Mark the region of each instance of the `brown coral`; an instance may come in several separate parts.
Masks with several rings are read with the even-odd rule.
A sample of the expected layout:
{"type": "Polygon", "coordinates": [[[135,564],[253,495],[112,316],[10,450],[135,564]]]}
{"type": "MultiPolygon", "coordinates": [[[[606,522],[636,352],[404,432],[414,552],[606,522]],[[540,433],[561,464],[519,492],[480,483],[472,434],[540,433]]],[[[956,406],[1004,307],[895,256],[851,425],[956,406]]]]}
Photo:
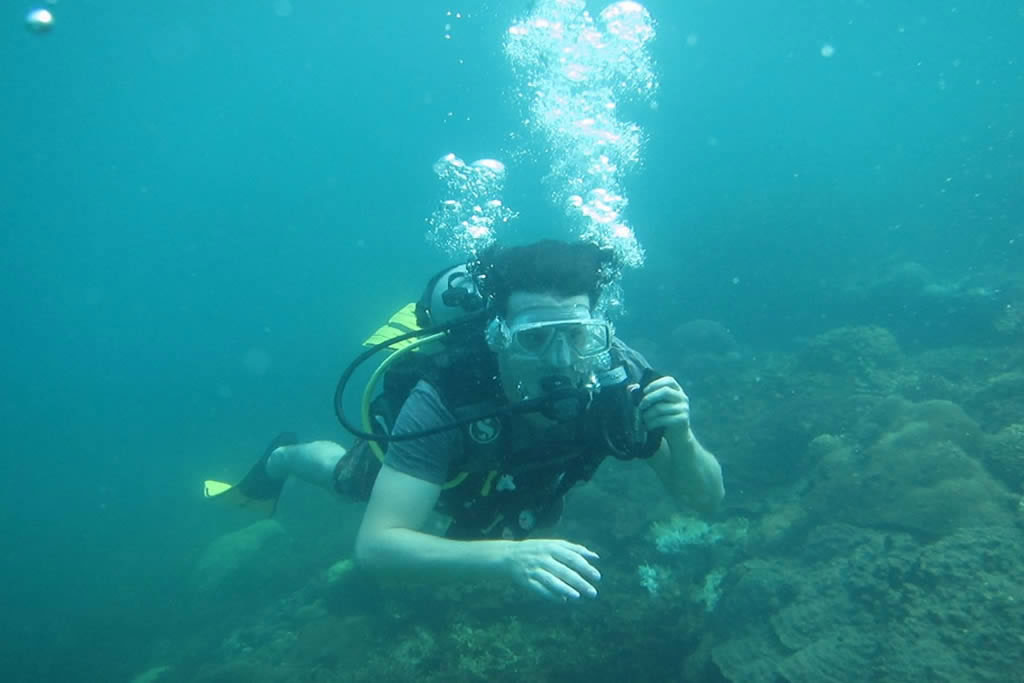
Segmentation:
{"type": "Polygon", "coordinates": [[[1024,487],[1024,424],[1010,424],[993,436],[987,438],[981,451],[983,460],[990,472],[1013,490],[1017,491],[1024,487]]]}

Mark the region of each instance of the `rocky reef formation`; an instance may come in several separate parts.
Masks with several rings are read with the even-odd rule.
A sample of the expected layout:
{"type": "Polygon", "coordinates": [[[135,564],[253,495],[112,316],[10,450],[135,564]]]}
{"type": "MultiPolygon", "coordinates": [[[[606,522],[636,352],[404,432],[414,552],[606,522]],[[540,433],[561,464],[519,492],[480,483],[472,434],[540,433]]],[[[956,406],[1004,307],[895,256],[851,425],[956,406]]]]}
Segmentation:
{"type": "MultiPolygon", "coordinates": [[[[1022,395],[1010,390],[1023,354],[1018,348],[952,349],[915,356],[901,352],[892,335],[880,328],[852,327],[833,330],[807,341],[802,351],[778,363],[785,371],[752,383],[739,372],[732,380],[747,387],[742,420],[760,434],[771,433],[789,421],[799,426],[784,437],[789,449],[772,457],[800,464],[776,469],[781,475],[770,488],[754,486],[761,499],[737,501],[738,513],[758,515],[743,556],[728,566],[719,603],[702,644],[690,657],[686,668],[695,679],[746,682],[959,680],[1006,681],[1024,664],[1019,627],[1024,621],[1024,566],[1018,561],[1024,551],[1024,510],[1020,493],[1024,477],[1024,431],[1012,406],[1022,395]]],[[[761,481],[757,445],[771,442],[761,436],[730,464],[739,481],[761,481]]]]}
{"type": "MultiPolygon", "coordinates": [[[[179,648],[160,681],[233,682],[622,680],[795,683],[830,681],[1007,681],[1024,671],[1024,506],[1024,374],[1024,351],[1018,345],[930,348],[904,345],[892,330],[873,324],[841,326],[804,340],[793,352],[745,353],[725,327],[705,320],[677,327],[672,343],[684,349],[676,357],[653,343],[646,349],[656,367],[688,377],[696,430],[725,466],[728,495],[718,519],[704,521],[673,513],[651,472],[636,463],[608,462],[592,483],[574,492],[557,535],[586,544],[602,555],[599,600],[566,606],[530,602],[512,587],[457,582],[440,588],[386,584],[343,561],[321,569],[298,591],[179,648]]],[[[229,538],[202,557],[195,582],[208,601],[234,583],[254,584],[238,566],[280,546],[282,531],[267,527],[229,538]]]]}

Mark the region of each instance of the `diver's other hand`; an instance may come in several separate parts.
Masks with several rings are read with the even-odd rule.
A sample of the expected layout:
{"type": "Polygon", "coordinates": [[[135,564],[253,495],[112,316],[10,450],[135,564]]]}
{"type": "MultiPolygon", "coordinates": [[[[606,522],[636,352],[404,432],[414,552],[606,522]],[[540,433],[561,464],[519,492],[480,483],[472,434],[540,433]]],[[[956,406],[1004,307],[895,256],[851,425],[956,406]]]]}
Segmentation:
{"type": "Polygon", "coordinates": [[[545,598],[557,601],[575,600],[583,596],[593,598],[598,595],[594,584],[601,579],[600,573],[591,563],[599,559],[598,555],[584,546],[557,539],[537,539],[510,542],[505,565],[516,583],[545,598]]]}

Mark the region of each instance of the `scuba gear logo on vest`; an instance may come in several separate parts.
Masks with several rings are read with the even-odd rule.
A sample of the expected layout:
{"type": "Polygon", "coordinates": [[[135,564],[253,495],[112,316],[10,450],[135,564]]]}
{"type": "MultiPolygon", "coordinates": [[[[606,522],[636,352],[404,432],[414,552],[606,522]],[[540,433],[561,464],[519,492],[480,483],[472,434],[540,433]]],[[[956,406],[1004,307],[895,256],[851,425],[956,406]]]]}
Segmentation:
{"type": "Polygon", "coordinates": [[[470,423],[467,431],[470,437],[475,443],[482,444],[490,443],[497,439],[501,432],[501,421],[496,417],[487,417],[470,423]]]}

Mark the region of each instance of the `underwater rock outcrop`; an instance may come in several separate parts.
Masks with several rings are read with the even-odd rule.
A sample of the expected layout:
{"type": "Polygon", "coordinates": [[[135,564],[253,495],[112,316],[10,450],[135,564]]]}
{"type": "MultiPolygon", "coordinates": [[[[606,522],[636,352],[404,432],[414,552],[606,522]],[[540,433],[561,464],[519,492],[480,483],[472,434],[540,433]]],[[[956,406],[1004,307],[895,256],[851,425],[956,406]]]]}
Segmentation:
{"type": "Polygon", "coordinates": [[[794,559],[750,560],[732,569],[725,594],[715,616],[715,628],[722,640],[711,649],[711,661],[725,679],[737,683],[871,680],[878,681],[941,680],[1003,681],[1020,666],[1019,632],[1006,626],[1024,620],[1024,566],[1017,559],[1023,548],[1019,532],[1011,527],[976,527],[962,530],[933,544],[921,545],[908,535],[869,530],[843,524],[823,525],[810,534],[800,555],[794,559]]]}
{"type": "Polygon", "coordinates": [[[681,323],[674,328],[671,334],[671,339],[677,353],[684,354],[727,354],[738,350],[738,345],[731,331],[723,324],[717,321],[702,319],[696,319],[681,323]]]}
{"type": "Polygon", "coordinates": [[[697,319],[678,324],[671,333],[672,360],[675,365],[673,371],[683,380],[689,383],[696,381],[703,383],[717,381],[723,373],[727,373],[741,364],[742,360],[738,344],[731,331],[723,324],[713,320],[697,319]]]}
{"type": "Polygon", "coordinates": [[[993,436],[987,438],[981,452],[983,460],[990,471],[1013,491],[1020,492],[1024,487],[1024,424],[1011,424],[1001,430],[993,436]]]}
{"type": "Polygon", "coordinates": [[[863,383],[876,379],[876,373],[883,370],[892,370],[899,366],[902,360],[902,351],[894,335],[885,328],[877,326],[852,326],[833,329],[810,339],[799,355],[799,364],[803,371],[826,374],[840,378],[854,378],[863,383]]]}
{"type": "MultiPolygon", "coordinates": [[[[878,397],[847,430],[817,435],[807,446],[803,460],[809,467],[798,495],[758,523],[748,558],[730,567],[722,583],[722,598],[712,618],[711,645],[692,654],[687,670],[708,673],[707,665],[717,670],[714,674],[737,683],[775,682],[951,680],[1000,681],[1024,663],[1016,627],[1024,618],[1024,566],[1018,561],[1024,550],[1019,494],[1006,490],[1024,483],[1024,425],[1012,424],[994,435],[984,433],[975,420],[957,404],[947,400],[910,401],[898,396],[878,397]]],[[[892,366],[892,344],[868,345],[871,335],[860,331],[856,348],[876,348],[860,366],[863,377],[892,366]]],[[[835,361],[822,350],[812,365],[835,361]]]]}
{"type": "Polygon", "coordinates": [[[278,544],[283,541],[285,535],[283,527],[276,520],[263,520],[222,536],[211,543],[199,558],[193,576],[193,586],[200,593],[206,593],[221,588],[229,583],[238,582],[243,575],[249,576],[251,580],[247,582],[258,585],[259,581],[267,576],[264,569],[268,563],[259,561],[260,556],[269,556],[269,552],[278,544]]]}
{"type": "Polygon", "coordinates": [[[1024,415],[1024,372],[1008,372],[998,374],[986,380],[984,384],[967,399],[965,405],[972,414],[978,415],[986,429],[995,431],[1021,420],[1024,415]]]}
{"type": "MultiPolygon", "coordinates": [[[[855,445],[829,435],[819,436],[811,445],[811,449],[822,452],[806,501],[813,514],[823,520],[844,522],[864,527],[901,530],[930,539],[939,538],[963,527],[1009,523],[1013,510],[1012,499],[1004,488],[994,480],[977,459],[967,454],[976,449],[980,434],[976,426],[956,405],[946,401],[932,401],[915,404],[895,399],[882,403],[885,410],[875,411],[888,422],[878,434],[855,445]]],[[[869,434],[880,427],[876,423],[859,427],[869,434]]]]}
{"type": "Polygon", "coordinates": [[[883,321],[909,343],[924,346],[942,346],[955,343],[974,343],[990,341],[996,337],[999,323],[1003,319],[1007,298],[1003,291],[1011,285],[1004,277],[991,274],[957,278],[938,277],[920,263],[909,261],[892,265],[884,274],[834,293],[832,305],[847,319],[869,322],[883,321]]]}

